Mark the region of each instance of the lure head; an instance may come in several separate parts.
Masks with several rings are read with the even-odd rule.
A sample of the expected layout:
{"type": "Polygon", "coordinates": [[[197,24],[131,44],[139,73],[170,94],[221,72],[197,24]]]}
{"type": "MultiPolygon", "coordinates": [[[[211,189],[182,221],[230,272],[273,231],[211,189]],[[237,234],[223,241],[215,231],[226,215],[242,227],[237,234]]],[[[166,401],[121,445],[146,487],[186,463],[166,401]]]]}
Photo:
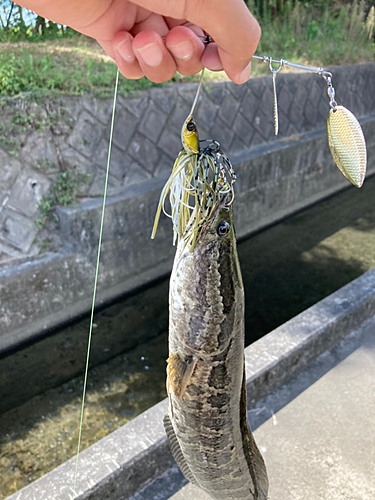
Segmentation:
{"type": "Polygon", "coordinates": [[[199,154],[199,140],[197,128],[194,119],[192,115],[189,115],[183,125],[181,132],[181,139],[183,146],[185,150],[188,154],[199,154]]]}

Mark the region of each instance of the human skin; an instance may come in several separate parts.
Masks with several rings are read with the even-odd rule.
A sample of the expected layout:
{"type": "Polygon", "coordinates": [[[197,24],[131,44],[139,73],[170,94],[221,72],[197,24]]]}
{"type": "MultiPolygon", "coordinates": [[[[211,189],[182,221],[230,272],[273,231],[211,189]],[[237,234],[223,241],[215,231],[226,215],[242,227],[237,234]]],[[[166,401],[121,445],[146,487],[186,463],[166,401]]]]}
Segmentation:
{"type": "Polygon", "coordinates": [[[121,73],[128,79],[136,79],[145,76],[152,81],[159,83],[166,81],[173,77],[176,71],[185,75],[195,74],[201,70],[203,66],[214,71],[224,70],[233,83],[241,84],[248,80],[251,70],[251,57],[255,51],[260,38],[260,27],[242,0],[136,0],[130,1],[122,0],[20,0],[21,5],[52,21],[69,26],[82,33],[96,39],[103,48],[116,62],[121,73]],[[209,34],[215,42],[204,45],[204,33],[209,34]]]}

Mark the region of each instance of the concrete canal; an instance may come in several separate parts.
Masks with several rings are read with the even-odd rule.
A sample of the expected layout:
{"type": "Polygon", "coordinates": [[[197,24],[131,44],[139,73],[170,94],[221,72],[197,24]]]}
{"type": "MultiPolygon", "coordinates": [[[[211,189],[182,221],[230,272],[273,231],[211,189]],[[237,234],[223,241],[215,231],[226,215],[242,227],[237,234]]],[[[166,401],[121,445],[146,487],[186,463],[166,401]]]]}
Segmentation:
{"type": "MultiPolygon", "coordinates": [[[[361,190],[350,188],[271,227],[239,243],[239,254],[246,292],[246,345],[254,341],[339,288],[375,266],[375,207],[374,202],[375,176],[368,179],[361,190]]],[[[77,440],[83,377],[77,377],[63,383],[74,364],[83,367],[88,329],[88,317],[77,322],[17,351],[4,355],[0,362],[3,391],[1,395],[2,413],[0,417],[0,498],[4,498],[63,462],[75,453],[77,440]],[[55,386],[46,390],[48,378],[52,379],[55,386]],[[28,394],[34,393],[37,387],[41,393],[29,399],[28,394]]],[[[84,422],[82,448],[87,447],[165,397],[165,360],[167,356],[167,332],[168,280],[164,279],[144,290],[118,301],[99,312],[95,318],[93,345],[94,367],[90,370],[88,391],[84,422]],[[115,356],[115,340],[129,330],[130,325],[139,335],[139,344],[115,356]]]]}

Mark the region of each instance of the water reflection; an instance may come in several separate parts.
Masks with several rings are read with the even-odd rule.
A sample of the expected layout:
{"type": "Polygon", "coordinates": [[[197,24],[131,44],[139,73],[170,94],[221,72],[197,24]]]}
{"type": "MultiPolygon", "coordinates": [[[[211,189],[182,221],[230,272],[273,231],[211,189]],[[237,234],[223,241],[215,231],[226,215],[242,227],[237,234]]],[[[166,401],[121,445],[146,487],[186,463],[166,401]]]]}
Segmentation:
{"type": "Polygon", "coordinates": [[[351,188],[319,204],[296,215],[273,227],[239,244],[239,254],[246,292],[246,343],[249,344],[375,266],[375,207],[373,201],[375,189],[375,177],[367,180],[361,190],[351,188]]]}

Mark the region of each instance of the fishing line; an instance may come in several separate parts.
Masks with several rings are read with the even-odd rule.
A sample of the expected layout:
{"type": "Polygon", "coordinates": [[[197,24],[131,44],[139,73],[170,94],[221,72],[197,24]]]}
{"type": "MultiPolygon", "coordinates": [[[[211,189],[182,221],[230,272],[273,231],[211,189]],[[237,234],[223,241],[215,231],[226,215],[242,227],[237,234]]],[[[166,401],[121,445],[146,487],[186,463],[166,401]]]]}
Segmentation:
{"type": "Polygon", "coordinates": [[[201,71],[200,79],[199,82],[195,97],[190,111],[189,116],[193,114],[193,113],[199,97],[200,91],[202,84],[205,70],[204,66],[201,71]]]}
{"type": "Polygon", "coordinates": [[[75,500],[76,492],[76,486],[78,471],[78,462],[80,450],[82,432],[84,409],[87,385],[89,361],[92,336],[93,323],[97,286],[102,239],[104,220],[109,172],[114,122],[119,75],[119,70],[117,69],[113,103],[111,123],[108,151],[106,171],[104,190],[102,209],[98,247],[93,296],[92,301],[91,313],[86,362],[83,389],[80,421],[78,441],[75,466],[74,480],[72,500],[75,500]]]}

